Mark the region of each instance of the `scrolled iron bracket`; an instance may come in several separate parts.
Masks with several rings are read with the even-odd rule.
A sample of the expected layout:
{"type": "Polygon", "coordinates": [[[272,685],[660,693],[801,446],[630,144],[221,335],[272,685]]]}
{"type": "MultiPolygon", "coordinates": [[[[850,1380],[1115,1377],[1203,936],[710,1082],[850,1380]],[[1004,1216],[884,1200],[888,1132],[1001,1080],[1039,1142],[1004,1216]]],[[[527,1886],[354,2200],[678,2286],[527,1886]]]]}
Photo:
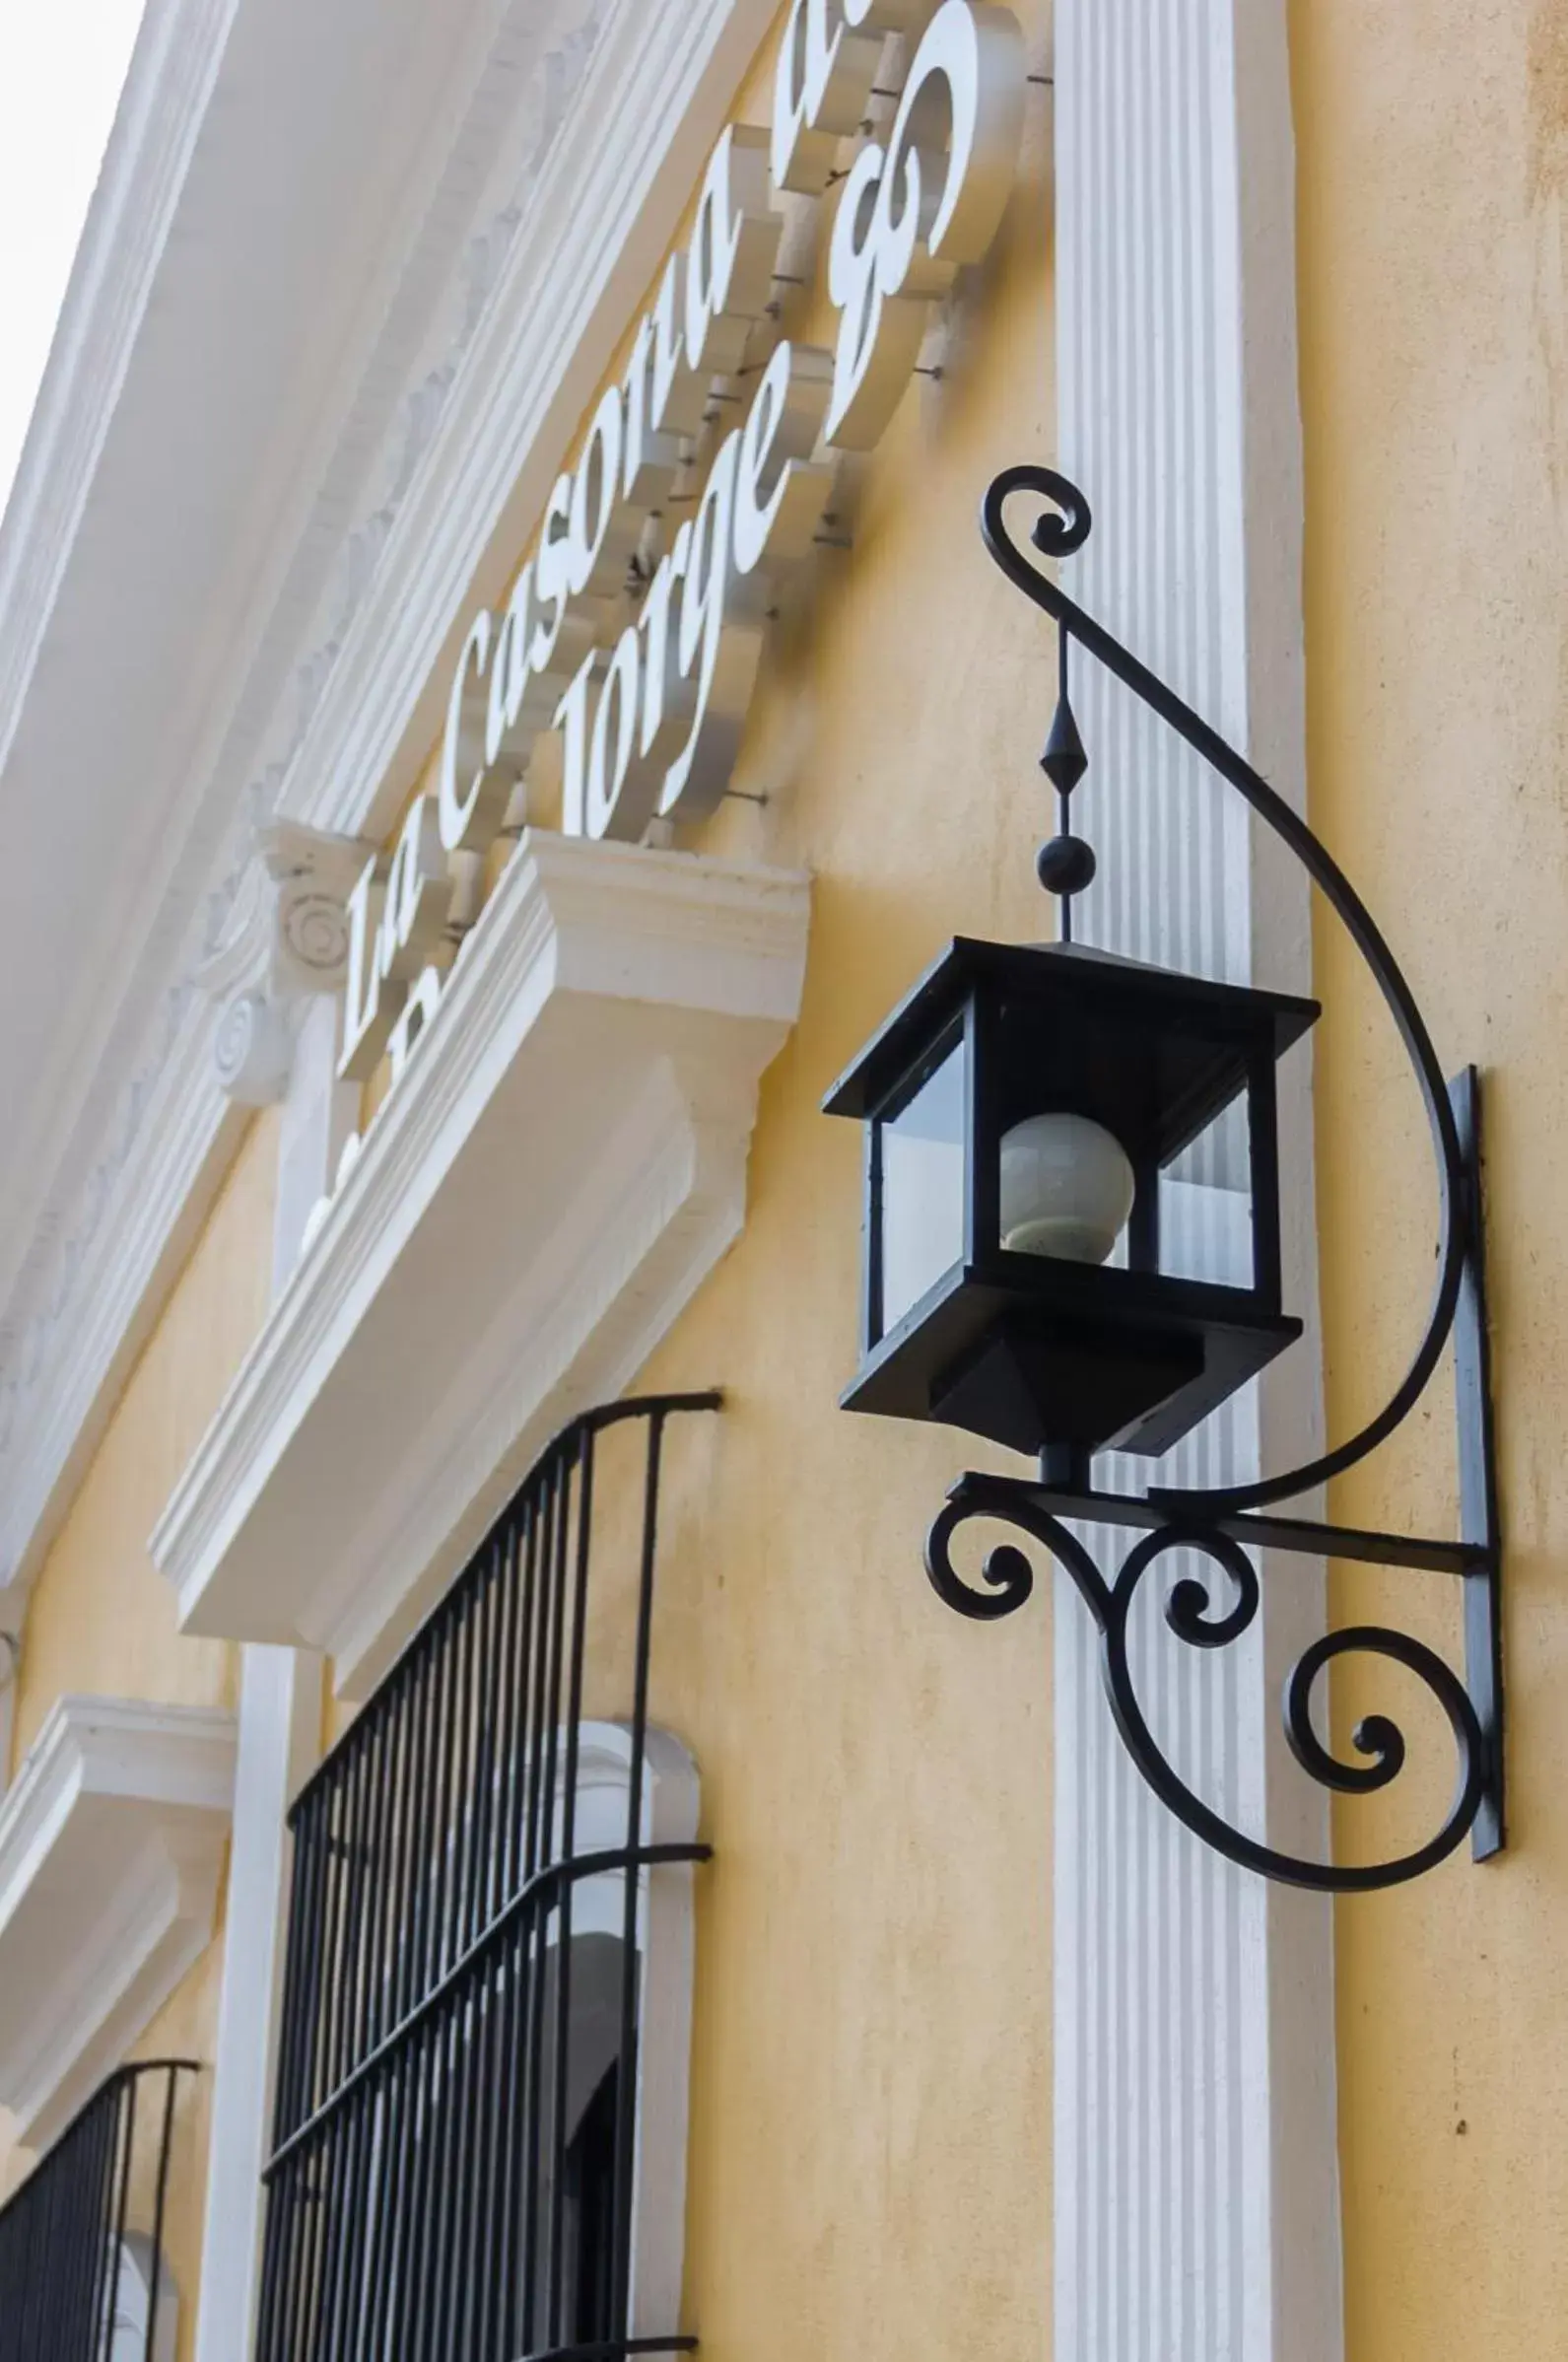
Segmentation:
{"type": "Polygon", "coordinates": [[[1075,554],[1090,538],[1093,517],[1082,491],[1055,471],[1027,464],[1006,470],[989,488],[981,517],[987,545],[1002,572],[1058,625],[1062,685],[1051,745],[1081,747],[1066,689],[1069,643],[1077,642],[1224,779],[1295,856],[1345,927],[1392,1014],[1426,1108],[1441,1198],[1437,1282],[1424,1333],[1403,1378],[1384,1406],[1349,1438],[1293,1470],[1223,1490],[1154,1489],[1143,1498],[1101,1492],[1086,1481],[1033,1482],[968,1474],[953,1488],[927,1538],[925,1564],[934,1589],[949,1608],[976,1621],[999,1621],[1025,1606],[1036,1580],[1029,1556],[1010,1542],[991,1549],[977,1588],[954,1565],[952,1542],[976,1518],[1005,1523],[1049,1554],[1068,1576],[1099,1631],[1103,1679],[1114,1722],[1140,1774],[1171,1812],[1205,1842],[1244,1867],[1292,1885],[1330,1892],[1368,1892],[1419,1877],[1469,1840],[1478,1860],[1505,1844],[1501,1559],[1485,1289],[1479,1077],[1473,1068],[1447,1082],[1413,993],[1368,909],[1305,820],[1219,734],[1043,572],[1008,529],[1006,507],[1019,494],[1040,502],[1029,535],[1033,551],[1052,561],[1075,554]],[[1285,1737],[1302,1772],[1329,1791],[1362,1797],[1391,1788],[1406,1763],[1405,1735],[1389,1716],[1368,1715],[1352,1734],[1357,1761],[1343,1761],[1319,1737],[1312,1708],[1328,1667],[1343,1658],[1373,1656],[1410,1672],[1446,1717],[1457,1755],[1456,1792],[1441,1827],[1424,1844],[1383,1863],[1343,1864],[1287,1856],[1230,1824],[1187,1784],[1158,1743],[1140,1704],[1128,1639],[1129,1620],[1146,1575],[1176,1549],[1205,1558],[1230,1585],[1230,1604],[1217,1606],[1209,1584],[1189,1573],[1173,1585],[1163,1611],[1169,1632],[1185,1646],[1217,1651],[1238,1643],[1255,1624],[1262,1600],[1258,1554],[1282,1551],[1455,1576],[1465,1586],[1466,1678],[1418,1638],[1378,1625],[1335,1629],[1311,1644],[1286,1681],[1282,1702],[1285,1737]],[[1424,1395],[1451,1339],[1455,1352],[1461,1535],[1457,1540],[1362,1531],[1273,1513],[1273,1504],[1311,1493],[1365,1459],[1397,1430],[1424,1395]],[[1068,1520],[1140,1533],[1111,1578],[1068,1520]]]}

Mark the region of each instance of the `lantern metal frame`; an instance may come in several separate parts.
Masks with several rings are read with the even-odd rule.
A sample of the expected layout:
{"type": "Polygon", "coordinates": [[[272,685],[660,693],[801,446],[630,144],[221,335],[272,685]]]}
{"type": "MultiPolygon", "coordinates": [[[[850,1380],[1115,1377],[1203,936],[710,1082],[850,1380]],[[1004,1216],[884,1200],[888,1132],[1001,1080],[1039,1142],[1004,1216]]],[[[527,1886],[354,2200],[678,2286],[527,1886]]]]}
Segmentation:
{"type": "Polygon", "coordinates": [[[1061,790],[1064,833],[1041,855],[1042,882],[1070,898],[1094,873],[1090,850],[1065,832],[1066,801],[1086,766],[1066,684],[1072,643],[1098,661],[1227,783],[1295,857],[1344,926],[1391,1012],[1420,1092],[1431,1136],[1441,1201],[1441,1239],[1435,1292],[1422,1338],[1399,1385],[1353,1435],[1296,1468],[1224,1489],[1152,1488],[1144,1498],[1096,1489],[1085,1456],[1046,1455],[1037,1482],[970,1473],[955,1483],[926,1539],[925,1569],[940,1599],[964,1617],[989,1622],[1013,1616],[1031,1596],[1036,1575],[1024,1550],[1003,1542],[987,1555],[978,1586],[954,1565],[954,1537],[974,1520],[1000,1521],[1043,1548],[1068,1575],[1099,1629],[1104,1686],[1118,1731],[1144,1780],[1182,1824],[1230,1860],[1277,1881],[1328,1892],[1365,1892],[1397,1885],[1429,1871],[1469,1838],[1476,1860],[1496,1855],[1506,1841],[1502,1561],[1486,1306],[1479,1076],[1473,1067],[1447,1081],[1413,992],[1366,906],[1306,821],[1210,726],[1046,574],[1007,529],[1007,503],[1024,494],[1037,502],[1031,549],[1052,562],[1082,549],[1093,525],[1085,496],[1057,471],[1024,464],[1004,470],[988,491],[981,520],[988,549],[1010,582],[1057,624],[1060,660],[1058,707],[1044,767],[1061,790]],[[1128,1624],[1146,1576],[1172,1551],[1206,1559],[1230,1581],[1232,1603],[1218,1608],[1207,1582],[1188,1572],[1171,1585],[1164,1620],[1179,1642],[1207,1651],[1233,1646],[1254,1627],[1262,1601],[1257,1555],[1275,1551],[1457,1577],[1464,1588],[1465,1676],[1415,1635],[1376,1624],[1329,1629],[1305,1651],[1284,1685],[1284,1735],[1301,1770],[1329,1791],[1364,1797],[1391,1787],[1407,1761],[1403,1731],[1387,1715],[1367,1715],[1352,1733],[1357,1762],[1343,1761],[1318,1734],[1312,1710],[1322,1675],[1340,1658],[1372,1656],[1407,1669],[1444,1712],[1459,1759],[1456,1791],[1444,1824],[1424,1844],[1380,1863],[1327,1862],[1285,1854],[1234,1826],[1190,1786],[1161,1748],[1138,1700],[1128,1624]],[[1394,1434],[1421,1401],[1451,1341],[1454,1345],[1460,1535],[1455,1539],[1351,1529],[1276,1511],[1355,1467],[1394,1434]],[[1110,1576],[1074,1524],[1135,1532],[1138,1538],[1110,1576]]]}
{"type": "Polygon", "coordinates": [[[957,938],[909,994],[825,1100],[825,1110],[867,1125],[862,1362],[843,1407],[960,1425],[1028,1454],[1048,1445],[1058,1470],[1100,1448],[1160,1455],[1302,1335],[1303,1324],[1282,1309],[1275,1065],[1319,1017],[1316,1001],[1186,976],[1069,944],[1001,944],[957,938]],[[1127,1153],[1135,1181],[1124,1263],[1101,1265],[1009,1249],[1001,1234],[1001,1140],[1014,1119],[1050,1109],[1074,1111],[1105,1127],[1127,1153]],[[962,1233],[952,1262],[896,1320],[884,1321],[885,1138],[954,1057],[962,1057],[962,1233]],[[1161,1259],[1160,1182],[1174,1162],[1232,1109],[1246,1106],[1252,1213],[1251,1278],[1224,1282],[1176,1274],[1161,1259]]]}

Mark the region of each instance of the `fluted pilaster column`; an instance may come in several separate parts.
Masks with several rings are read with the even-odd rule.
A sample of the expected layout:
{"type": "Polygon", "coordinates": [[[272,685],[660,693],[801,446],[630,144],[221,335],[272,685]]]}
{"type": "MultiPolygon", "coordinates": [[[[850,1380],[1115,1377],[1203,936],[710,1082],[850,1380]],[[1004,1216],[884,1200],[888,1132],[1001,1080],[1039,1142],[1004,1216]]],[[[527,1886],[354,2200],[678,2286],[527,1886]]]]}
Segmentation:
{"type": "MultiPolygon", "coordinates": [[[[1284,0],[1057,0],[1059,459],[1096,511],[1091,544],[1064,572],[1070,590],[1296,799],[1303,792],[1302,493],[1294,308],[1293,154],[1284,0]]],[[[1057,2362],[1334,2362],[1341,2353],[1329,1907],[1234,1871],[1172,1822],[1139,1783],[1110,1728],[1089,1620],[1063,1581],[1057,1614],[1057,2362]]],[[[1311,980],[1306,886],[1253,839],[1246,807],[1144,711],[1081,658],[1073,690],[1092,767],[1075,802],[1075,826],[1097,846],[1101,875],[1077,911],[1079,938],[1127,954],[1224,978],[1305,990],[1311,980]]],[[[1297,1851],[1327,1845],[1324,1804],[1276,1747],[1278,1682],[1324,1614],[1321,1579],[1296,1561],[1244,1645],[1203,1657],[1174,1641],[1148,1597],[1138,1659],[1147,1711],[1184,1774],[1229,1816],[1297,1851]]],[[[1309,1343],[1174,1454],[1164,1481],[1224,1484],[1308,1456],[1320,1427],[1317,1349],[1309,1343]]],[[[1246,1234],[1238,1145],[1217,1140],[1189,1166],[1174,1228],[1190,1271],[1217,1276],[1246,1234]]],[[[1309,1070],[1302,1052],[1283,1076],[1288,1301],[1315,1314],[1309,1070]]],[[[1101,1470],[1141,1490],[1146,1463],[1101,1470]]]]}

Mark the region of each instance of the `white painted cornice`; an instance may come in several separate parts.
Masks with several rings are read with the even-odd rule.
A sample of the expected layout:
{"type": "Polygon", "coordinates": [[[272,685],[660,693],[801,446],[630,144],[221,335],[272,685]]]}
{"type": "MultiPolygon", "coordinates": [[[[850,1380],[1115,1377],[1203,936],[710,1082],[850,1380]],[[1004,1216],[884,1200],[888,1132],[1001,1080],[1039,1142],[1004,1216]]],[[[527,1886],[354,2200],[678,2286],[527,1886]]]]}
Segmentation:
{"type": "MultiPolygon", "coordinates": [[[[333,729],[380,729],[371,709],[404,654],[417,665],[467,601],[464,567],[511,563],[512,526],[564,455],[580,399],[626,327],[772,11],[765,0],[153,0],[0,550],[0,731],[10,754],[0,782],[34,834],[11,868],[21,897],[1,936],[17,965],[12,1003],[37,1034],[20,1045],[0,1208],[0,1583],[25,1594],[120,1385],[208,1209],[243,1127],[211,1069],[212,1016],[194,978],[232,933],[256,828],[277,813],[285,776],[296,819],[385,799],[365,747],[343,797],[316,767],[333,729]],[[558,295],[583,327],[575,352],[538,326],[558,295]],[[530,407],[516,358],[536,345],[549,362],[530,407]],[[309,103],[337,89],[332,141],[316,141],[309,103]],[[410,636],[374,664],[388,615],[410,636]],[[181,481],[143,519],[174,453],[181,481]],[[176,673],[160,678],[156,633],[176,673]]],[[[393,684],[417,708],[428,681],[393,684]]]]}
{"type": "Polygon", "coordinates": [[[115,409],[123,379],[222,55],[237,0],[149,0],[0,533],[0,769],[9,750],[53,608],[54,597],[115,409]]]}
{"type": "Polygon", "coordinates": [[[233,1798],[236,1750],[235,1717],[225,1712],[69,1695],[58,1700],[0,1808],[0,2103],[14,2114],[27,2146],[48,2146],[101,2081],[115,2068],[212,1938],[233,1798]]]}
{"type": "Polygon", "coordinates": [[[581,101],[592,138],[559,145],[541,183],[530,237],[514,242],[487,317],[464,361],[418,479],[395,523],[375,586],[355,620],[283,787],[285,807],[318,827],[354,834],[384,834],[442,722],[455,651],[474,607],[495,596],[516,566],[581,419],[690,205],[740,80],[777,15],[776,0],[618,0],[581,101]]]}
{"type": "MultiPolygon", "coordinates": [[[[11,1155],[0,1177],[0,1338],[46,1319],[94,1167],[134,1130],[191,979],[242,875],[252,830],[265,819],[334,640],[367,575],[466,332],[480,266],[464,254],[509,156],[526,177],[528,138],[561,130],[515,119],[556,59],[527,53],[524,24],[578,26],[607,0],[460,0],[435,13],[418,0],[354,0],[324,15],[311,0],[230,0],[228,31],[204,82],[155,41],[137,52],[161,137],[114,136],[128,188],[106,177],[69,301],[83,350],[74,370],[56,353],[0,546],[0,649],[42,635],[1,717],[5,789],[19,827],[4,954],[25,977],[0,1069],[12,1114],[11,1155]],[[31,499],[31,454],[62,444],[83,447],[75,501],[31,499]],[[170,79],[190,87],[182,141],[166,122],[170,79]],[[148,299],[129,320],[115,292],[141,272],[148,299]],[[102,307],[112,310],[124,350],[101,328],[102,307]],[[166,186],[176,150],[186,165],[177,190],[166,186]],[[96,401],[93,435],[72,423],[96,401]]],[[[137,70],[125,104],[134,129],[137,70]]]]}
{"type": "Polygon", "coordinates": [[[340,1688],[362,1693],[491,1521],[551,1431],[590,1400],[615,1395],[629,1382],[741,1226],[758,1081],[797,1017],[810,917],[805,878],[698,858],[535,834],[525,836],[466,945],[434,1018],[163,1515],[150,1545],[191,1632],[315,1647],[334,1657],[340,1688]]]}

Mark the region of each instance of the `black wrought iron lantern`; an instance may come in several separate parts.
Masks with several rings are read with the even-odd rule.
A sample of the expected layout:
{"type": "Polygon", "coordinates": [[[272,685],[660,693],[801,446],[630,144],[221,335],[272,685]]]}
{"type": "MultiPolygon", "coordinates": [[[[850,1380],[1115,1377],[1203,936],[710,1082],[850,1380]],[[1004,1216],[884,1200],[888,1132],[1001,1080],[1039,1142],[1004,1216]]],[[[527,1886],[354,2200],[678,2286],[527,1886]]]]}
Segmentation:
{"type": "Polygon", "coordinates": [[[1178,975],[1070,944],[1007,945],[958,938],[920,981],[827,1099],[827,1110],[866,1125],[862,1366],[844,1398],[847,1408],[950,1424],[1042,1459],[1064,1476],[1105,1446],[1160,1455],[1302,1333],[1281,1303],[1275,1064],[1319,1015],[1314,1002],[1178,975]],[[1250,1267],[1224,1285],[1184,1274],[1162,1241],[1161,1199],[1172,1167],[1230,1113],[1251,1181],[1250,1267]]]}
{"type": "Polygon", "coordinates": [[[1469,1838],[1477,1859],[1504,1845],[1502,1567],[1489,1383],[1477,1074],[1446,1080],[1415,998],[1375,922],[1324,845],[1249,763],[1039,567],[1008,529],[1006,503],[1034,497],[1033,552],[1066,559],[1089,538],[1090,511],[1078,489],[1048,468],[1007,470],[988,492],[982,527],[997,565],[1058,627],[1058,703],[1042,765],[1060,797],[1060,833],[1038,856],[1041,882],[1062,902],[1061,940],[1022,946],[956,938],[828,1094],[826,1110],[865,1128],[861,1364],[842,1400],[848,1409],[957,1426],[1037,1458],[1029,1479],[968,1473],[956,1480],[926,1538],[926,1574],[947,1607],[987,1623],[1013,1615],[1032,1595],[1033,1565],[1014,1543],[991,1548],[977,1584],[955,1565],[954,1537],[969,1520],[1000,1521],[1047,1550],[1070,1578],[1099,1628],[1104,1684],[1120,1735],[1149,1785],[1189,1828],[1239,1864],[1310,1888],[1364,1891],[1419,1876],[1469,1838]],[[1071,942],[1071,902],[1096,873],[1092,849],[1069,829],[1070,799],[1088,768],[1067,683],[1073,649],[1085,651],[1236,791],[1298,861],[1346,929],[1393,1016],[1429,1117],[1443,1212],[1436,1284],[1425,1332],[1401,1382],[1358,1431],[1304,1465],[1218,1491],[1156,1485],[1140,1495],[1099,1488],[1091,1457],[1107,1447],[1157,1457],[1301,1337],[1302,1322],[1283,1301],[1276,1066],[1321,1014],[1316,1002],[1195,978],[1116,958],[1071,942]],[[1291,1857],[1233,1826],[1185,1782],[1143,1715],[1128,1633],[1139,1589],[1166,1553],[1177,1554],[1164,1621],[1181,1643],[1211,1651],[1240,1641],[1258,1617],[1262,1552],[1292,1553],[1456,1575],[1465,1586],[1465,1677],[1411,1633],[1373,1625],[1328,1631],[1305,1651],[1284,1686],[1284,1733],[1301,1768],[1324,1787],[1363,1797],[1390,1786],[1406,1761],[1402,1732],[1384,1714],[1358,1724],[1350,1760],[1335,1754],[1314,1726],[1314,1693],[1329,1665],[1354,1653],[1393,1662],[1415,1676],[1446,1716],[1458,1754],[1458,1786],[1442,1828],[1397,1859],[1351,1865],[1291,1857]],[[1316,1491],[1376,1451],[1416,1408],[1450,1347],[1454,1355],[1461,1533],[1457,1538],[1352,1530],[1276,1508],[1316,1491]],[[1165,1206],[1206,1135],[1204,1170],[1249,1187],[1250,1229],[1219,1276],[1210,1250],[1193,1271],[1165,1206]],[[1197,1572],[1209,1561],[1234,1594],[1221,1609],[1197,1572]],[[1115,1534],[1137,1536],[1109,1562],[1115,1534]]]}

